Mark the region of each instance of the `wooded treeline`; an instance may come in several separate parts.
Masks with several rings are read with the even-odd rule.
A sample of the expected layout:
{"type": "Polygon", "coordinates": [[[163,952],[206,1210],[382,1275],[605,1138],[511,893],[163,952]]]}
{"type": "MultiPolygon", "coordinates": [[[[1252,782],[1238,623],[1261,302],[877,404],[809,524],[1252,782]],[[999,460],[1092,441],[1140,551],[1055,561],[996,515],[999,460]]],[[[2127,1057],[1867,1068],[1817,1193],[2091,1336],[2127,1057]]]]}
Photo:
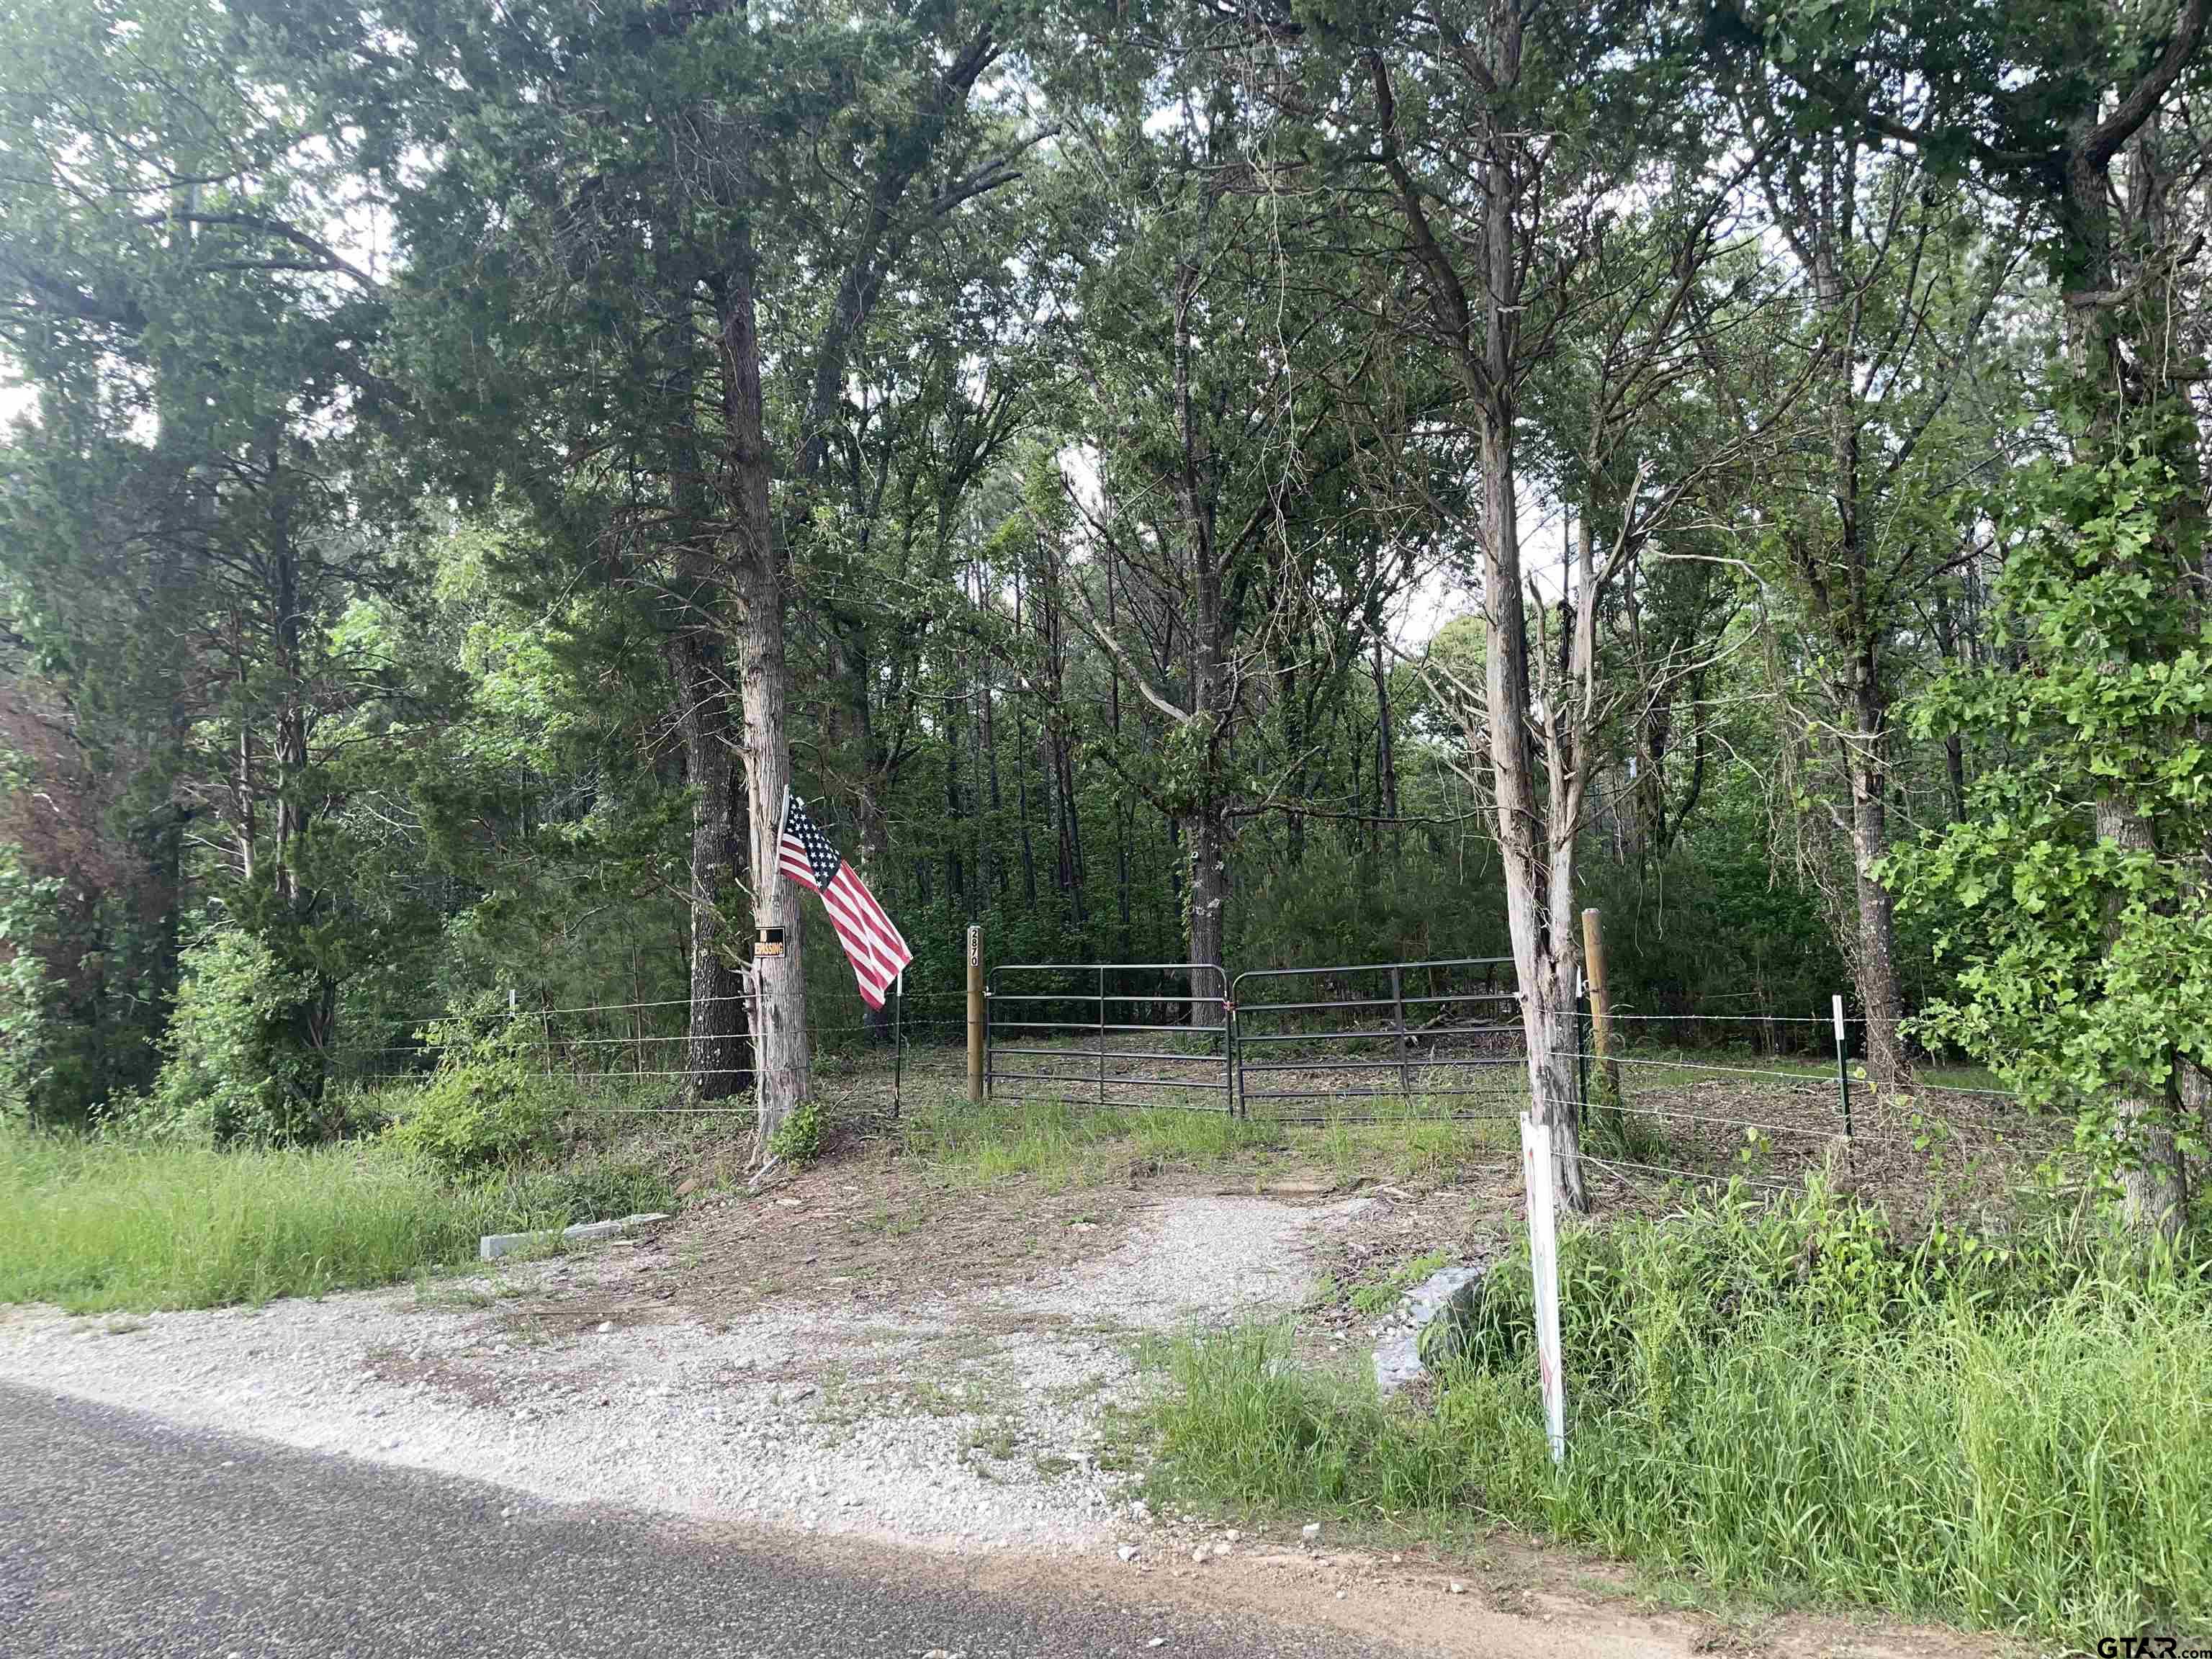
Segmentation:
{"type": "Polygon", "coordinates": [[[97,0],[0,9],[0,328],[21,390],[0,480],[0,981],[8,1097],[45,1123],[113,1118],[280,1139],[342,1131],[341,1056],[396,1045],[445,1007],[682,1003],[694,1098],[758,1091],[764,1125],[805,1095],[811,1053],[865,1022],[842,961],[769,868],[785,787],[804,793],[917,947],[915,987],[951,990],[971,919],[1000,959],[1289,963],[1499,953],[1518,965],[1538,1110],[1565,1121],[1580,907],[1607,909],[1616,1000],[1642,1012],[1810,1015],[1847,985],[1881,1085],[1945,1043],[2090,1123],[2146,1224],[2180,1215],[2212,1048],[2212,799],[2205,518],[2206,0],[1954,5],[1432,3],[816,4],[97,0]],[[748,1025],[740,975],[757,925],[791,928],[748,1025]]]}

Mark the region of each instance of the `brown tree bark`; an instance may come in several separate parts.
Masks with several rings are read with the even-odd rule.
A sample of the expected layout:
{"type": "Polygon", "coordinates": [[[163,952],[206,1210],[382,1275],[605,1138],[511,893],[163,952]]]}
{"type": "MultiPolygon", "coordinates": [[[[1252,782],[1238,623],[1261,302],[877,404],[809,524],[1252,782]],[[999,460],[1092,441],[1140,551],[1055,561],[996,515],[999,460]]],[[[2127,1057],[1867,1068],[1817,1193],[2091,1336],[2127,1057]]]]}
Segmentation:
{"type": "Polygon", "coordinates": [[[1800,571],[1845,669],[1831,695],[1844,717],[1844,765],[1851,803],[1850,825],[1856,932],[1848,957],[1866,1023],[1867,1066],[1877,1090],[1895,1090],[1909,1077],[1899,1026],[1904,1012],[1896,961],[1893,899],[1875,872],[1887,851],[1887,697],[1882,681],[1881,643],[1888,629],[1874,586],[1861,460],[1863,409],[1857,385],[1858,295],[1842,260],[1855,231],[1860,155],[1856,143],[1842,143],[1823,169],[1811,198],[1814,214],[1804,229],[1824,330],[1828,464],[1826,492],[1836,512],[1832,548],[1822,532],[1808,526],[1795,540],[1800,571]]]}
{"type": "Polygon", "coordinates": [[[810,1059],[805,1024],[803,917],[794,899],[801,889],[775,876],[781,811],[792,782],[787,718],[789,675],[786,654],[786,596],[770,506],[771,458],[766,438],[750,238],[741,232],[735,265],[720,284],[718,307],[726,489],[725,556],[736,614],[732,642],[744,725],[743,753],[756,927],[782,929],[784,953],[756,962],[754,1040],[760,1149],[809,1091],[810,1059]]]}
{"type": "Polygon", "coordinates": [[[1377,702],[1377,720],[1376,732],[1376,797],[1377,817],[1385,822],[1377,825],[1377,844],[1386,824],[1393,848],[1402,848],[1402,827],[1395,821],[1401,817],[1389,684],[1382,640],[1379,629],[1372,641],[1371,674],[1377,702]]]}
{"type": "Polygon", "coordinates": [[[1856,727],[1847,741],[1851,807],[1851,842],[1857,936],[1851,965],[1860,1004],[1867,1022],[1866,1048],[1869,1077],[1879,1090],[1893,1090],[1908,1083],[1910,1073],[1900,1030],[1905,1009],[1897,963],[1893,896],[1875,872],[1887,851],[1887,781],[1882,756],[1887,710],[1870,660],[1863,662],[1856,696],[1856,727]]]}
{"type": "Polygon", "coordinates": [[[672,640],[668,656],[682,704],[679,728],[693,803],[689,867],[689,1035],[685,1051],[684,1096],[687,1104],[707,1104],[745,1093],[755,1082],[744,967],[750,944],[733,896],[744,890],[750,867],[744,793],[738,782],[740,742],[716,623],[690,629],[672,640]]]}

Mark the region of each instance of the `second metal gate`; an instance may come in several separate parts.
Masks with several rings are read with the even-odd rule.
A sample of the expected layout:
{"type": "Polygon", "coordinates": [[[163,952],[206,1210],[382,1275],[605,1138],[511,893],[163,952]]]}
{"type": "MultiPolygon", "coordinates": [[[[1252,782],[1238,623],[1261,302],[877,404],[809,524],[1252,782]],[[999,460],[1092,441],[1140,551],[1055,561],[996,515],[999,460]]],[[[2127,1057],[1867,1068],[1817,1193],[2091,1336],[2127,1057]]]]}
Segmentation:
{"type": "Polygon", "coordinates": [[[1231,990],[1237,1094],[1242,1112],[1285,1121],[1343,1120],[1363,1101],[1380,1105],[1389,1097],[1395,1116],[1413,1110],[1440,1116],[1488,1117],[1515,1110],[1525,1094],[1525,1048],[1513,962],[1509,958],[1458,958],[1249,971],[1237,975],[1231,990]]]}
{"type": "Polygon", "coordinates": [[[992,968],[985,985],[985,1076],[991,1098],[1053,1102],[1094,1108],[1194,1109],[1234,1111],[1233,1034],[1226,976],[1218,966],[1183,963],[1011,963],[992,968]]]}

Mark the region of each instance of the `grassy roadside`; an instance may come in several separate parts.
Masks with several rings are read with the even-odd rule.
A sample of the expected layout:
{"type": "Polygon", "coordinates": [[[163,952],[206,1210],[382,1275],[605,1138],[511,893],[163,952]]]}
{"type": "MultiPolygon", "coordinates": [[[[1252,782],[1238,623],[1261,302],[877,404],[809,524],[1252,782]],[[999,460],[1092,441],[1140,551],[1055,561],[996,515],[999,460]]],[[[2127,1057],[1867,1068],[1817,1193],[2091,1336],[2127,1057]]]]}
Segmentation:
{"type": "Polygon", "coordinates": [[[2031,1249],[1985,1264],[1955,1253],[1917,1259],[1867,1234],[1850,1213],[1817,1199],[1796,1211],[1759,1215],[1721,1206],[1582,1235],[1564,1268],[1571,1456],[1555,1471],[1544,1441],[1525,1294],[1506,1270],[1471,1362],[1443,1382],[1431,1410],[1381,1405],[1364,1380],[1319,1376],[1287,1364],[1287,1332],[1255,1328],[1175,1344],[1151,1418],[1166,1493],[1189,1501],[1350,1517],[1431,1534],[1499,1523],[1597,1548],[1723,1595],[1780,1605],[1859,1606],[2081,1644],[2147,1630],[2197,1639],[2212,1632],[2212,1292],[2200,1272],[2143,1273],[2031,1249]]]}
{"type": "Polygon", "coordinates": [[[318,1149],[220,1151],[162,1141],[81,1141],[0,1128],[0,1302],[49,1301],[74,1312],[197,1307],[401,1281],[424,1267],[472,1261],[481,1233],[562,1224],[579,1218],[665,1206],[667,1182],[648,1163],[593,1152],[568,1164],[484,1183],[453,1182],[381,1139],[318,1149]]]}

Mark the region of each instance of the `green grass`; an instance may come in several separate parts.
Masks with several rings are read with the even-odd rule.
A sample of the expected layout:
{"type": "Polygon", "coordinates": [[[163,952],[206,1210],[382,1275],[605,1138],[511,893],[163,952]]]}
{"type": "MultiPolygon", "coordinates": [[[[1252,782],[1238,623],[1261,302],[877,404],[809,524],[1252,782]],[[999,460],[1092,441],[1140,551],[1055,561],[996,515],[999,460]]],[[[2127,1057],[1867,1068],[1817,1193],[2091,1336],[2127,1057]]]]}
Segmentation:
{"type": "Polygon", "coordinates": [[[983,1182],[1030,1176],[1053,1190],[1121,1177],[1137,1162],[1200,1170],[1292,1161],[1321,1166],[1346,1182],[1364,1175],[1441,1183],[1473,1167],[1513,1160],[1517,1133],[1510,1119],[1453,1120],[1421,1101],[1347,1102],[1345,1115],[1317,1125],[1291,1125],[1210,1110],[1095,1109],[1056,1103],[994,1100],[978,1109],[948,1090],[909,1101],[897,1130],[902,1152],[951,1176],[983,1182]]]}
{"type": "Polygon", "coordinates": [[[208,1306],[404,1280],[427,1267],[473,1261],[481,1233],[563,1224],[576,1218],[667,1206],[667,1183],[651,1166],[611,1153],[589,1153],[570,1164],[482,1187],[450,1182],[380,1139],[318,1149],[222,1152],[162,1141],[82,1141],[0,1129],[0,1302],[50,1301],[74,1312],[208,1306]]]}
{"type": "Polygon", "coordinates": [[[1453,1118],[1432,1101],[1382,1096],[1370,1102],[1347,1103],[1346,1112],[1320,1125],[1286,1128],[1284,1133],[1345,1180],[1376,1172],[1402,1181],[1445,1184],[1476,1169],[1517,1161],[1519,1101],[1501,1103],[1492,1117],[1453,1118]]]}
{"type": "Polygon", "coordinates": [[[1424,1530],[1498,1521],[1633,1559],[1652,1575],[1767,1603],[1861,1606],[2078,1642],[2148,1628],[2198,1640],[2212,1631],[2212,1297],[2200,1273],[2105,1267],[2042,1251],[1901,1244],[1818,1205],[1759,1219],[1716,1208],[1592,1237],[1565,1271],[1571,1452],[1563,1471],[1547,1455],[1522,1291],[1508,1274],[1487,1313],[1474,1361],[1446,1379],[1433,1413],[1382,1406],[1365,1381],[1316,1376],[1287,1364],[1285,1333],[1261,1328],[1184,1341],[1169,1355],[1172,1386],[1152,1407],[1163,1484],[1184,1498],[1359,1517],[1424,1530]]]}
{"type": "Polygon", "coordinates": [[[1274,1127],[1234,1118],[1224,1112],[1099,1110],[1053,1103],[993,1101],[978,1109],[947,1091],[910,1103],[897,1127],[903,1152],[948,1174],[987,1182],[1019,1176],[1033,1177],[1053,1189],[1125,1175],[1130,1162],[1147,1159],[1193,1167],[1216,1167],[1244,1155],[1271,1151],[1285,1139],[1274,1127]]]}

